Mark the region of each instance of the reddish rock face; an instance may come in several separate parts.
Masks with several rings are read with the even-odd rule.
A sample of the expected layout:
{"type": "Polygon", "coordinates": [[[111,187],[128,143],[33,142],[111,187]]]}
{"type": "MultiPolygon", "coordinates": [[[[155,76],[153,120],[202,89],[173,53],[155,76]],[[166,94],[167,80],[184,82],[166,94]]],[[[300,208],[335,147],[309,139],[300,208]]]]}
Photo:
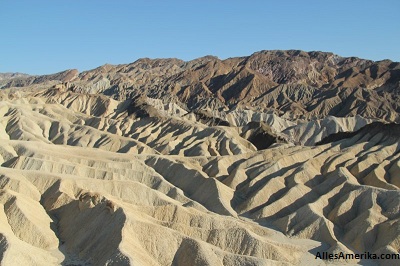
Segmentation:
{"type": "Polygon", "coordinates": [[[345,58],[331,53],[319,52],[307,52],[297,50],[277,51],[260,51],[246,57],[238,57],[221,60],[211,55],[186,62],[178,59],[140,59],[130,64],[116,65],[107,64],[92,70],[80,73],[76,70],[69,70],[52,75],[6,78],[2,80],[3,88],[43,84],[48,87],[56,82],[68,82],[67,89],[81,93],[102,93],[117,99],[122,100],[144,95],[169,102],[179,102],[190,108],[212,108],[209,103],[217,101],[219,108],[230,108],[237,105],[249,107],[253,106],[263,110],[274,109],[285,113],[289,112],[307,119],[313,117],[359,115],[391,121],[399,121],[398,112],[400,108],[398,98],[400,75],[400,64],[389,60],[376,62],[353,57],[345,58]]]}

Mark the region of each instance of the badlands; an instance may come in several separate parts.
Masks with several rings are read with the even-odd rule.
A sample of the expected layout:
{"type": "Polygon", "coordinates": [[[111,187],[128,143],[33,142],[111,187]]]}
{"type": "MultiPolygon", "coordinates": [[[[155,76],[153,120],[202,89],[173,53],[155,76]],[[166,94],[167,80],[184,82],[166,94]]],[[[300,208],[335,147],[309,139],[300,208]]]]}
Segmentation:
{"type": "Polygon", "coordinates": [[[250,56],[224,59],[208,56],[187,62],[177,59],[142,59],[127,65],[107,65],[80,73],[76,70],[69,70],[52,75],[32,76],[21,74],[0,74],[0,265],[400,265],[400,231],[400,64],[387,60],[377,62],[355,58],[344,58],[330,53],[290,51],[261,51],[250,56]],[[372,254],[378,257],[326,259],[318,254],[372,254]]]}

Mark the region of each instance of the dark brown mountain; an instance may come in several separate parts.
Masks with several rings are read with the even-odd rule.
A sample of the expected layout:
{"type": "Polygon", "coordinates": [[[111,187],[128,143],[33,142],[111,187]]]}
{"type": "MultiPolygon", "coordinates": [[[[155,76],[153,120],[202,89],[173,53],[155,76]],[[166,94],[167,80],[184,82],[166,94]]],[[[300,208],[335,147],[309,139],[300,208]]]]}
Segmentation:
{"type": "Polygon", "coordinates": [[[307,119],[312,117],[361,115],[367,117],[379,118],[389,121],[399,121],[400,64],[389,60],[375,62],[354,57],[345,58],[331,53],[293,50],[259,51],[248,57],[240,57],[221,60],[210,55],[187,62],[177,59],[140,59],[131,64],[117,65],[105,65],[92,70],[79,73],[74,69],[51,75],[11,79],[5,87],[18,87],[43,83],[54,80],[65,83],[66,88],[75,92],[94,93],[102,93],[120,100],[144,95],[170,102],[182,103],[190,109],[229,108],[237,105],[257,108],[259,110],[276,110],[282,113],[288,113],[294,118],[301,117],[307,119]]]}

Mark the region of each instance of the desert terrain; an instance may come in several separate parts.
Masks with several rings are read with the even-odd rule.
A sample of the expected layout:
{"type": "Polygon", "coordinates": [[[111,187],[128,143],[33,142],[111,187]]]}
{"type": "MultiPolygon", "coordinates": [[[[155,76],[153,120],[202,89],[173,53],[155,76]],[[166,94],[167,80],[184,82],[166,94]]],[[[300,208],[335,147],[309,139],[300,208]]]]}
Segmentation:
{"type": "Polygon", "coordinates": [[[400,259],[353,259],[329,261],[315,258],[317,253],[396,255],[400,250],[400,63],[387,60],[377,62],[353,57],[345,58],[329,52],[278,51],[259,51],[249,56],[224,59],[208,56],[189,61],[174,59],[140,59],[130,64],[104,65],[89,71],[67,70],[56,74],[36,76],[14,73],[0,74],[0,265],[399,265],[400,259]]]}

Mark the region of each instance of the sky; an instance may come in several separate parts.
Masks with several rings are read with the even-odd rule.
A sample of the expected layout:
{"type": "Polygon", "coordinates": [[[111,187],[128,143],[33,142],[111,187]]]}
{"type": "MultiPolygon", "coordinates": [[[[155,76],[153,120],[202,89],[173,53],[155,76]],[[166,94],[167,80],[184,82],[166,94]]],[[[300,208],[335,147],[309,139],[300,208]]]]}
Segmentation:
{"type": "Polygon", "coordinates": [[[105,64],[120,64],[133,62],[140,58],[179,58],[185,60],[191,60],[202,56],[213,55],[222,59],[239,56],[245,56],[261,50],[292,49],[332,52],[341,56],[354,56],[378,61],[385,59],[400,61],[400,0],[363,1],[355,0],[338,0],[334,1],[322,0],[239,1],[235,0],[170,1],[98,0],[34,0],[0,0],[0,72],[16,72],[32,74],[50,74],[68,69],[89,70],[105,64]]]}

